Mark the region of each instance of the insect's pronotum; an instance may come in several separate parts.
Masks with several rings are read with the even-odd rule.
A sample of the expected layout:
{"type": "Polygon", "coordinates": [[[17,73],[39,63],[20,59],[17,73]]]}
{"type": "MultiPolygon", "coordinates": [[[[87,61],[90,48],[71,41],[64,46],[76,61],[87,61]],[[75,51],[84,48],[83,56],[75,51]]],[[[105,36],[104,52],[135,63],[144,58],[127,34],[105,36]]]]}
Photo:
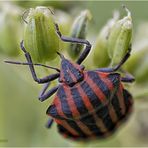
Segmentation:
{"type": "Polygon", "coordinates": [[[23,40],[21,43],[21,48],[25,55],[27,63],[22,63],[9,61],[5,61],[8,63],[29,65],[30,70],[33,78],[37,83],[45,83],[44,87],[42,91],[39,96],[39,101],[44,101],[54,94],[55,94],[54,99],[52,103],[49,107],[46,112],[50,117],[48,124],[49,128],[55,120],[56,121],[59,132],[65,137],[71,138],[76,140],[83,139],[81,140],[96,138],[102,138],[112,134],[116,127],[126,119],[130,113],[132,108],[132,97],[128,91],[123,87],[122,82],[133,82],[134,78],[129,75],[122,77],[116,71],[120,69],[122,65],[126,62],[130,55],[131,48],[130,46],[128,51],[119,64],[112,68],[101,68],[87,71],[81,64],[85,59],[89,53],[91,49],[91,44],[87,40],[76,38],[66,37],[62,35],[57,24],[55,24],[56,31],[60,39],[65,42],[69,42],[77,44],[82,44],[86,46],[80,55],[76,63],[74,63],[65,58],[62,54],[58,53],[61,59],[61,68],[59,69],[44,65],[40,64],[33,64],[30,54],[26,50],[23,45],[23,40]],[[34,69],[34,65],[38,65],[54,69],[58,72],[54,74],[49,75],[43,78],[38,78],[34,69]],[[58,86],[56,86],[47,91],[51,81],[58,79],[59,83],[58,86]]]}

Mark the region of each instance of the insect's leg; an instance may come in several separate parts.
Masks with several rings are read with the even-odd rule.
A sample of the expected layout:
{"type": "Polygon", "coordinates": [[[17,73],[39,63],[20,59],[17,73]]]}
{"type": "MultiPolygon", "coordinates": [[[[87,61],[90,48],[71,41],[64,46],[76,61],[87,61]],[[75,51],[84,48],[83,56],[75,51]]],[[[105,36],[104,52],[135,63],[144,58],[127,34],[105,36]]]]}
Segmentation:
{"type": "Polygon", "coordinates": [[[42,103],[44,101],[54,94],[57,90],[59,86],[56,86],[52,88],[47,92],[46,91],[49,86],[50,83],[49,82],[45,84],[39,96],[39,99],[42,103]]]}
{"type": "Polygon", "coordinates": [[[89,53],[91,49],[91,44],[89,43],[90,42],[84,39],[74,38],[70,37],[66,37],[62,35],[60,31],[57,23],[55,23],[55,28],[58,35],[62,41],[74,43],[86,45],[85,50],[84,48],[84,52],[83,50],[79,57],[77,61],[78,64],[81,64],[87,56],[89,53]]]}
{"type": "Polygon", "coordinates": [[[127,73],[125,77],[121,77],[121,81],[124,82],[131,83],[135,81],[135,79],[132,75],[128,73],[128,75],[127,73]]]}
{"type": "Polygon", "coordinates": [[[104,72],[109,72],[107,73],[114,72],[120,69],[123,64],[127,61],[130,55],[131,50],[131,46],[130,46],[127,53],[125,55],[120,62],[120,63],[115,66],[116,67],[110,68],[101,68],[97,69],[97,71],[104,72]]]}
{"type": "Polygon", "coordinates": [[[38,78],[35,71],[31,57],[29,53],[30,52],[27,52],[23,44],[23,40],[20,44],[22,50],[25,54],[25,56],[27,60],[28,63],[31,63],[29,66],[32,76],[34,80],[35,81],[39,83],[45,83],[53,80],[59,77],[60,74],[58,73],[47,76],[43,78],[38,78]]]}
{"type": "Polygon", "coordinates": [[[47,129],[48,128],[52,128],[51,127],[53,123],[53,119],[49,118],[46,124],[47,129]]]}
{"type": "Polygon", "coordinates": [[[42,96],[46,91],[50,84],[50,82],[46,83],[45,83],[39,95],[40,96],[42,96]]]}

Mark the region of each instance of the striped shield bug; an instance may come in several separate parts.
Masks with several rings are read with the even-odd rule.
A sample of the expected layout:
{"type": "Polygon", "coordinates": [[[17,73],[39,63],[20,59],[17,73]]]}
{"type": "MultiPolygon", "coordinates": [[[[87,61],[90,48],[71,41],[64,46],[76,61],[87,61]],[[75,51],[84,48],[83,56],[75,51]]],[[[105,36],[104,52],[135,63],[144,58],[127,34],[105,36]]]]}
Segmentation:
{"type": "Polygon", "coordinates": [[[62,41],[85,45],[84,51],[80,55],[76,63],[74,63],[64,57],[61,53],[57,52],[61,59],[61,69],[56,68],[40,64],[33,64],[30,54],[26,50],[23,45],[23,40],[21,43],[21,48],[25,55],[27,62],[25,63],[8,61],[4,61],[8,63],[15,64],[29,65],[30,70],[33,78],[37,83],[45,83],[44,87],[42,91],[39,96],[39,101],[44,101],[55,93],[54,99],[52,103],[47,110],[47,114],[50,118],[47,126],[50,127],[52,125],[53,121],[57,123],[59,133],[68,138],[77,140],[81,140],[97,138],[103,138],[107,136],[112,134],[123,121],[129,116],[132,109],[133,103],[131,94],[124,88],[122,82],[133,82],[134,78],[129,75],[122,77],[119,73],[115,72],[120,69],[122,65],[126,62],[130,55],[131,48],[130,46],[128,51],[119,64],[112,68],[101,68],[87,71],[81,64],[90,52],[91,48],[91,44],[87,40],[81,39],[76,38],[66,37],[62,35],[57,24],[55,24],[55,28],[57,33],[59,37],[62,41]],[[43,66],[49,68],[55,69],[57,71],[55,74],[49,75],[43,78],[38,78],[35,72],[34,65],[43,66]],[[51,81],[58,79],[59,82],[58,86],[56,86],[47,91],[51,81]]]}

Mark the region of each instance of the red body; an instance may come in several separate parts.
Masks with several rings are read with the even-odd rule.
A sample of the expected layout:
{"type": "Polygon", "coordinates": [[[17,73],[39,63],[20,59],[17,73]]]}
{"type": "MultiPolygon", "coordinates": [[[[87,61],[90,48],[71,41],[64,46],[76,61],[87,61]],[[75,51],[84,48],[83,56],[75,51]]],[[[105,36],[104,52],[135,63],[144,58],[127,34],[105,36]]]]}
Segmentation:
{"type": "MultiPolygon", "coordinates": [[[[65,83],[62,83],[59,88],[52,104],[47,110],[47,114],[53,118],[57,122],[59,131],[63,136],[76,139],[85,139],[89,138],[89,139],[98,137],[101,138],[110,135],[123,120],[127,118],[132,108],[132,98],[128,91],[124,89],[122,84],[120,80],[120,75],[117,73],[105,73],[97,71],[83,71],[83,80],[75,84],[71,87],[65,83]]],[[[72,78],[72,73],[71,76],[72,78]]]]}

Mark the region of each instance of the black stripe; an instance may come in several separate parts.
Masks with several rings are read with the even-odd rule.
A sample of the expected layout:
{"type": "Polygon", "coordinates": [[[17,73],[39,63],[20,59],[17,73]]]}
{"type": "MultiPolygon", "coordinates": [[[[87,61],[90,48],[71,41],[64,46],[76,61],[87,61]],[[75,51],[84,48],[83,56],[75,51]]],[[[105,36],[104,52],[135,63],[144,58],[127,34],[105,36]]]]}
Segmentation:
{"type": "Polygon", "coordinates": [[[84,91],[88,97],[92,105],[96,111],[97,116],[102,119],[104,124],[106,127],[106,128],[110,130],[114,124],[111,119],[108,112],[108,108],[104,106],[103,108],[103,105],[97,96],[94,92],[90,87],[88,83],[87,82],[83,82],[82,84],[81,82],[81,86],[84,91]],[[102,106],[100,109],[96,109],[100,106],[102,106]],[[109,125],[108,123],[109,121],[109,125]]]}
{"type": "Polygon", "coordinates": [[[116,96],[118,95],[115,95],[112,100],[111,103],[112,101],[112,105],[115,111],[118,118],[119,120],[122,116],[120,104],[118,99],[121,99],[116,96]]]}
{"type": "Polygon", "coordinates": [[[70,127],[74,129],[79,133],[80,137],[87,137],[87,136],[76,123],[77,122],[70,120],[72,121],[67,120],[66,121],[69,125],[70,127]]]}
{"type": "Polygon", "coordinates": [[[91,79],[100,89],[106,97],[108,100],[110,97],[110,91],[106,84],[102,81],[97,72],[91,71],[89,71],[88,74],[91,79]]]}
{"type": "Polygon", "coordinates": [[[89,113],[89,112],[84,103],[81,96],[80,95],[80,94],[77,88],[73,87],[75,88],[72,88],[71,93],[73,97],[73,99],[77,108],[77,109],[82,117],[80,120],[80,121],[86,125],[94,134],[97,133],[97,134],[101,134],[101,131],[100,130],[95,123],[95,121],[92,115],[90,114],[89,113]],[[84,114],[85,116],[87,113],[87,116],[83,117],[84,114]]]}
{"type": "Polygon", "coordinates": [[[112,131],[114,129],[115,125],[112,121],[112,120],[109,114],[108,107],[104,106],[105,107],[101,109],[96,111],[96,115],[97,114],[99,118],[101,118],[105,126],[108,130],[108,131],[112,131]]]}
{"type": "Polygon", "coordinates": [[[119,100],[120,98],[117,97],[117,92],[118,90],[119,92],[120,79],[120,75],[117,73],[111,73],[113,74],[110,74],[109,73],[108,78],[112,84],[115,90],[116,88],[117,91],[115,93],[114,97],[112,99],[112,104],[118,118],[119,119],[121,119],[123,115],[122,116],[121,108],[119,100]]]}
{"type": "Polygon", "coordinates": [[[116,87],[118,86],[119,88],[120,78],[120,74],[116,73],[113,73],[108,75],[108,79],[112,82],[113,86],[116,87]]]}
{"type": "Polygon", "coordinates": [[[55,105],[50,105],[47,110],[46,113],[46,114],[50,115],[55,118],[57,118],[58,115],[55,105]]]}
{"type": "Polygon", "coordinates": [[[86,81],[82,81],[84,82],[80,84],[81,87],[86,94],[86,95],[90,101],[90,102],[94,108],[94,110],[98,108],[98,107],[103,105],[101,101],[100,101],[98,97],[95,93],[91,88],[87,82],[86,81]]]}
{"type": "Polygon", "coordinates": [[[69,63],[71,73],[74,74],[76,78],[77,78],[79,71],[77,68],[75,68],[73,64],[69,63]]]}
{"type": "MultiPolygon", "coordinates": [[[[55,107],[54,110],[57,114],[56,117],[65,121],[66,123],[67,121],[67,123],[71,128],[75,130],[79,133],[80,137],[86,137],[85,133],[80,129],[82,128],[79,128],[77,124],[76,125],[75,121],[70,120],[63,118],[57,113],[57,109],[55,107]]],[[[68,131],[67,128],[66,130],[68,131]]],[[[60,126],[60,125],[59,124],[59,126],[60,126]]],[[[63,126],[63,128],[64,128],[64,127],[63,126]]],[[[61,130],[61,132],[62,132],[62,131],[61,130]]],[[[72,133],[71,134],[72,136],[72,133]]],[[[69,134],[69,136],[70,136],[70,135],[69,134]]]]}
{"type": "MultiPolygon", "coordinates": [[[[109,110],[107,109],[110,109],[106,106],[103,107],[98,110],[96,110],[96,115],[97,113],[98,117],[102,119],[104,124],[106,128],[110,131],[114,129],[115,125],[112,120],[109,114],[109,110]]],[[[88,74],[90,78],[100,89],[106,97],[108,99],[109,99],[111,94],[109,89],[107,85],[103,82],[97,73],[93,71],[89,71],[88,74]]]]}
{"type": "Polygon", "coordinates": [[[69,73],[66,71],[63,72],[64,76],[64,81],[67,81],[65,82],[69,84],[73,83],[73,80],[69,73]]]}
{"type": "Polygon", "coordinates": [[[78,136],[75,136],[71,133],[65,128],[61,125],[57,124],[59,125],[57,125],[59,133],[64,134],[65,134],[70,138],[76,138],[78,136]]]}
{"type": "Polygon", "coordinates": [[[69,118],[70,118],[74,117],[72,115],[72,113],[68,104],[67,101],[68,98],[67,97],[64,89],[62,85],[61,88],[60,86],[57,94],[58,98],[59,96],[59,101],[61,101],[61,105],[63,113],[69,118]]]}
{"type": "Polygon", "coordinates": [[[70,66],[70,70],[73,75],[75,78],[77,82],[79,82],[83,80],[84,76],[85,75],[81,74],[81,72],[76,68],[75,67],[73,64],[69,63],[70,66]]]}
{"type": "Polygon", "coordinates": [[[132,106],[131,102],[133,102],[131,94],[125,89],[123,89],[123,96],[125,101],[126,111],[127,113],[132,106]]]}
{"type": "Polygon", "coordinates": [[[75,105],[81,116],[82,115],[87,114],[89,112],[84,103],[81,96],[80,95],[80,94],[77,88],[75,87],[74,86],[71,90],[71,94],[73,98],[72,98],[75,103],[75,105]]]}
{"type": "MultiPolygon", "coordinates": [[[[58,90],[58,94],[57,94],[60,99],[62,107],[63,112],[68,118],[72,118],[72,113],[66,99],[67,97],[63,88],[64,87],[60,87],[59,92],[58,90]]],[[[84,136],[84,133],[83,132],[77,125],[74,121],[70,121],[66,120],[70,126],[76,130],[77,131],[79,131],[81,136],[84,136]]],[[[92,127],[89,125],[85,125],[91,130],[92,130],[92,127]]],[[[84,121],[82,120],[81,120],[82,122],[84,121]]],[[[95,124],[95,121],[94,122],[95,124]]]]}
{"type": "Polygon", "coordinates": [[[103,132],[101,132],[100,128],[97,127],[96,122],[93,117],[92,114],[89,114],[86,116],[79,120],[82,122],[87,126],[94,135],[98,136],[99,135],[103,135],[103,132]]]}
{"type": "Polygon", "coordinates": [[[58,114],[57,109],[55,105],[50,105],[47,110],[46,113],[47,114],[55,118],[62,119],[60,120],[65,120],[65,118],[58,114]]]}
{"type": "MultiPolygon", "coordinates": [[[[57,113],[55,117],[56,118],[63,120],[66,122],[67,122],[68,125],[73,129],[79,133],[80,137],[84,137],[84,138],[88,136],[86,135],[85,134],[81,129],[82,128],[79,128],[77,124],[76,125],[75,121],[72,121],[71,119],[71,121],[67,119],[66,120],[60,116],[57,112],[57,110],[58,109],[54,108],[54,112],[56,112],[57,113]]],[[[72,133],[62,126],[58,124],[59,131],[60,133],[65,132],[67,132],[65,133],[69,135],[67,136],[74,137],[72,133]],[[60,128],[61,127],[63,128],[60,128]]],[[[47,112],[48,114],[48,109],[47,112]]]]}

